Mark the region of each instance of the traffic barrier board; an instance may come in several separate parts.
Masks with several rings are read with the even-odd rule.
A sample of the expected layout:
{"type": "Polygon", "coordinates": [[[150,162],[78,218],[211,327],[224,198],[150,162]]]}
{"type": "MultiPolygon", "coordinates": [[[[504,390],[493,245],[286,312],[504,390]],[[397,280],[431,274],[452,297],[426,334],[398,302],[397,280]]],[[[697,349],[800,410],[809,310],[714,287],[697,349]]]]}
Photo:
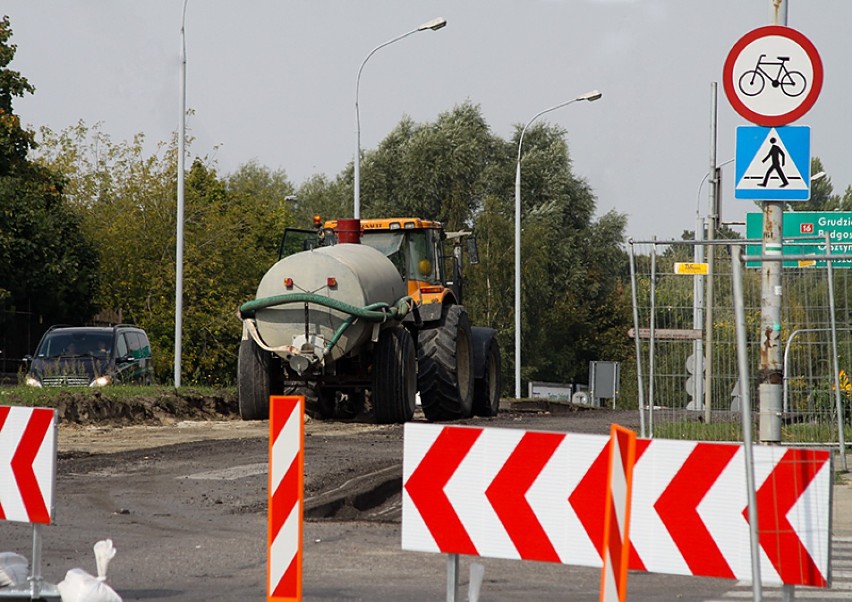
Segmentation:
{"type": "MultiPolygon", "coordinates": [[[[407,423],[404,442],[402,547],[407,550],[555,562],[601,568],[609,436],[407,423]]],[[[630,524],[630,569],[659,573],[751,579],[750,538],[743,445],[639,438],[636,445],[630,524]]],[[[758,505],[761,577],[766,584],[827,586],[829,573],[831,468],[829,451],[757,446],[753,449],[758,505]]]]}
{"type": "Polygon", "coordinates": [[[268,601],[301,602],[302,596],[304,477],[304,396],[271,396],[270,401],[270,421],[268,539],[268,601]]]}
{"type": "Polygon", "coordinates": [[[0,520],[45,524],[49,524],[53,520],[56,461],[56,411],[52,409],[0,406],[0,520]]]}

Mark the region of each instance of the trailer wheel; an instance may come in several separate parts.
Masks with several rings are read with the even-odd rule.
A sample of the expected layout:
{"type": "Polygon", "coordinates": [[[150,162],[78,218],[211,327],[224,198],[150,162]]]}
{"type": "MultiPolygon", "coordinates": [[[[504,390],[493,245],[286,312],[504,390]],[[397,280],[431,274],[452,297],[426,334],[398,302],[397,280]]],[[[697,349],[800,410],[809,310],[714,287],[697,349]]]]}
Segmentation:
{"type": "Polygon", "coordinates": [[[237,385],[240,416],[244,420],[263,420],[269,418],[269,397],[272,391],[271,354],[261,349],[253,339],[249,338],[241,341],[239,349],[238,362],[238,380],[237,385]]]}
{"type": "Polygon", "coordinates": [[[414,344],[411,334],[403,327],[399,325],[382,330],[374,351],[374,361],[372,375],[372,402],[375,418],[378,423],[405,423],[413,417],[416,402],[417,368],[414,344]]]}
{"type": "Polygon", "coordinates": [[[451,305],[445,308],[439,324],[435,327],[422,329],[418,335],[418,383],[423,411],[427,420],[434,421],[453,420],[472,416],[473,399],[473,359],[471,339],[471,329],[466,311],[461,305],[451,305]]]}
{"type": "Polygon", "coordinates": [[[496,337],[492,336],[488,340],[484,358],[482,377],[474,379],[474,393],[473,410],[476,415],[486,417],[496,416],[499,410],[500,396],[502,388],[502,380],[501,359],[499,347],[496,337]]]}

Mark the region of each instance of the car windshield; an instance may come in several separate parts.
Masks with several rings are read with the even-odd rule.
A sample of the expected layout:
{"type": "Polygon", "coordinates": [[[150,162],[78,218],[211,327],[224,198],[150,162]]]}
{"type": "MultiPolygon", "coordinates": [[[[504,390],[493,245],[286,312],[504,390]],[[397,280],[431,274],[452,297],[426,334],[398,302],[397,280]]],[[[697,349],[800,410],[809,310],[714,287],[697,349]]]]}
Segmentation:
{"type": "Polygon", "coordinates": [[[97,332],[58,332],[47,335],[39,349],[37,356],[41,358],[74,357],[96,357],[105,358],[110,355],[112,344],[112,333],[108,332],[103,333],[97,332]]]}

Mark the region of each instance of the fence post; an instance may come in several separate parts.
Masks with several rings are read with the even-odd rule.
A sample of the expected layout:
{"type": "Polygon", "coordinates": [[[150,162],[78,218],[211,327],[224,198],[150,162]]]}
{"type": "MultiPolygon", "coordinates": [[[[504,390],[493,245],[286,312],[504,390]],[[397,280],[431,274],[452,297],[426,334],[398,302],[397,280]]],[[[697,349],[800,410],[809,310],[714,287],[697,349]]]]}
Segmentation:
{"type": "Polygon", "coordinates": [[[629,251],[631,283],[632,291],[633,315],[634,328],[635,338],[636,367],[638,386],[637,391],[638,407],[640,423],[640,436],[645,438],[644,397],[644,383],[642,365],[640,327],[638,309],[637,281],[635,263],[634,241],[630,239],[629,251]]]}
{"type": "Polygon", "coordinates": [[[826,231],[826,257],[828,284],[832,346],[833,369],[835,384],[835,397],[837,416],[839,453],[842,472],[848,472],[846,459],[845,440],[845,423],[839,383],[839,372],[837,342],[836,316],[834,296],[834,285],[833,270],[831,258],[831,244],[830,233],[826,231]]]}

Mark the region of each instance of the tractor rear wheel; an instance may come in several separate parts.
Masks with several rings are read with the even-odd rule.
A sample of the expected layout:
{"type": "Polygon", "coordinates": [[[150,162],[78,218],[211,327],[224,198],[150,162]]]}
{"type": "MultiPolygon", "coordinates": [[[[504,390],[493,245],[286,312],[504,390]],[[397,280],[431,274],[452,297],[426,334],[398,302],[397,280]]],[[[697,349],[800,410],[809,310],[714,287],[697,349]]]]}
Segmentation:
{"type": "Polygon", "coordinates": [[[414,343],[411,334],[401,325],[382,329],[375,348],[372,376],[372,402],[375,418],[378,423],[403,423],[409,421],[413,416],[416,404],[417,368],[414,343]]]}
{"type": "Polygon", "coordinates": [[[476,378],[474,382],[474,393],[473,410],[476,415],[486,417],[496,416],[499,410],[500,396],[502,388],[502,380],[501,359],[499,347],[496,337],[489,338],[484,357],[484,370],[481,378],[476,378]]]}
{"type": "Polygon", "coordinates": [[[466,311],[461,305],[450,305],[444,309],[442,318],[436,327],[422,329],[418,335],[418,383],[423,411],[427,420],[434,421],[452,420],[471,417],[473,408],[473,350],[471,342],[471,329],[466,311]]]}
{"type": "Polygon", "coordinates": [[[261,349],[253,339],[248,338],[241,341],[239,349],[238,362],[238,375],[237,384],[239,409],[241,418],[245,420],[263,420],[269,418],[269,397],[272,392],[271,354],[261,349]]]}

